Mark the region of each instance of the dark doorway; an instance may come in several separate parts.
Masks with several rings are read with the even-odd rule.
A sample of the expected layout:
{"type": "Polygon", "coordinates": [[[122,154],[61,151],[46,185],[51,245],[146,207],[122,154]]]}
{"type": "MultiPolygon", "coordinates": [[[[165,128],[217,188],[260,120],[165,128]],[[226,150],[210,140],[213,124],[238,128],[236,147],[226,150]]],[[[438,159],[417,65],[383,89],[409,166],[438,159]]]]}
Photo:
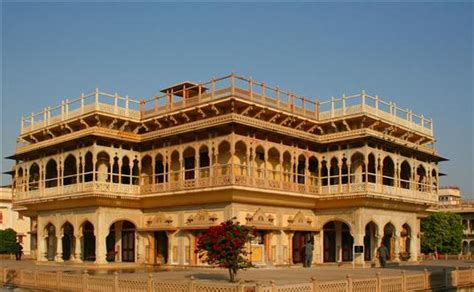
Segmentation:
{"type": "Polygon", "coordinates": [[[122,262],[134,262],[135,260],[135,228],[134,224],[128,221],[124,221],[122,227],[122,262]]]}
{"type": "Polygon", "coordinates": [[[350,230],[347,224],[343,223],[342,224],[342,228],[341,232],[342,238],[342,261],[352,261],[353,259],[353,238],[351,234],[350,235],[350,230]]]}
{"type": "Polygon", "coordinates": [[[311,240],[311,233],[309,232],[295,232],[294,237],[293,235],[293,240],[292,245],[293,243],[293,249],[292,253],[293,257],[293,263],[303,263],[304,261],[304,246],[307,242],[311,240]]]}
{"type": "Polygon", "coordinates": [[[70,223],[65,223],[63,226],[62,248],[63,252],[62,258],[65,262],[66,261],[70,260],[71,254],[73,247],[73,227],[70,223]]]}
{"type": "Polygon", "coordinates": [[[154,260],[155,264],[165,264],[167,263],[168,255],[168,238],[166,232],[162,231],[158,231],[160,232],[154,232],[155,246],[155,258],[154,260]]]}
{"type": "Polygon", "coordinates": [[[323,246],[324,252],[323,261],[326,262],[336,262],[336,229],[335,224],[334,222],[330,222],[326,224],[325,224],[323,228],[323,246]]]}
{"type": "Polygon", "coordinates": [[[94,261],[96,256],[95,253],[95,242],[94,227],[91,223],[87,221],[83,226],[83,260],[86,261],[94,261]]]}

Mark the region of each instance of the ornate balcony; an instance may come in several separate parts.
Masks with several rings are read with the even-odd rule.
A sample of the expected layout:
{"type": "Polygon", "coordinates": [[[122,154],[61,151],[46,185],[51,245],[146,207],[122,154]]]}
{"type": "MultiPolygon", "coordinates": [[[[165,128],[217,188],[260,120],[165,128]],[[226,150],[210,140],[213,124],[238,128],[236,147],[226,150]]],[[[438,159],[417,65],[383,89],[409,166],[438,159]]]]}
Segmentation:
{"type": "Polygon", "coordinates": [[[249,188],[255,191],[276,192],[282,192],[294,195],[301,195],[327,199],[333,197],[339,197],[371,194],[384,198],[394,198],[432,204],[438,203],[438,196],[434,187],[428,184],[398,179],[378,173],[352,173],[330,174],[320,177],[306,174],[272,170],[235,164],[229,164],[175,171],[163,172],[153,175],[142,174],[138,175],[123,174],[119,175],[108,172],[89,172],[64,177],[26,183],[19,180],[15,188],[14,199],[17,203],[48,199],[87,196],[92,194],[106,197],[123,196],[138,198],[142,195],[157,195],[189,190],[201,190],[218,187],[240,187],[249,188]]]}

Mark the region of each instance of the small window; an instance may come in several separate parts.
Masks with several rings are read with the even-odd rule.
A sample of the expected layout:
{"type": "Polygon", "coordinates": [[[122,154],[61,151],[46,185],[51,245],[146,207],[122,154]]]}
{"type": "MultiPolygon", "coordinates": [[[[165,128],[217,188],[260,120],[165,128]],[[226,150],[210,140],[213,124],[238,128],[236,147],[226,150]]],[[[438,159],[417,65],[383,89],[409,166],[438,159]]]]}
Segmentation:
{"type": "Polygon", "coordinates": [[[20,213],[18,213],[18,218],[19,220],[23,220],[24,218],[23,219],[24,216],[20,213]]]}
{"type": "Polygon", "coordinates": [[[21,235],[16,236],[18,237],[18,242],[21,244],[23,244],[23,237],[25,236],[21,235]]]}
{"type": "Polygon", "coordinates": [[[3,224],[3,213],[4,212],[0,211],[0,224],[3,224]]]}

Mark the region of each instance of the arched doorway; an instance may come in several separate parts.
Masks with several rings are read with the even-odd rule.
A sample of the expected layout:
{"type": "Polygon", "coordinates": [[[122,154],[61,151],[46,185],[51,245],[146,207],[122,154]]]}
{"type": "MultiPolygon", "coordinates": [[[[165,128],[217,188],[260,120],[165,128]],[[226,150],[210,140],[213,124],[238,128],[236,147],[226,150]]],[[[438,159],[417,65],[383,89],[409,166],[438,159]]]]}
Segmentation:
{"type": "Polygon", "coordinates": [[[294,264],[299,263],[303,263],[304,261],[304,247],[307,242],[314,242],[313,239],[311,232],[299,232],[299,231],[294,233],[292,243],[292,256],[293,262],[294,264]]]}
{"type": "Polygon", "coordinates": [[[45,233],[47,234],[46,241],[46,257],[48,261],[54,261],[56,255],[57,245],[56,230],[54,225],[50,223],[45,227],[45,233]]]}
{"type": "Polygon", "coordinates": [[[96,257],[96,249],[95,240],[94,227],[91,222],[87,221],[83,223],[82,228],[82,236],[83,234],[82,243],[82,260],[85,261],[95,261],[96,257]]]}
{"type": "Polygon", "coordinates": [[[367,224],[365,228],[364,245],[364,260],[367,261],[372,261],[377,247],[376,245],[377,229],[377,225],[372,221],[367,224]]]}
{"type": "Polygon", "coordinates": [[[395,254],[395,229],[392,223],[387,223],[384,228],[384,235],[382,241],[389,251],[388,260],[392,260],[394,258],[395,254]]]}
{"type": "Polygon", "coordinates": [[[353,261],[353,245],[354,241],[350,231],[350,227],[346,223],[339,221],[333,221],[326,223],[323,227],[323,261],[328,262],[353,261]]]}
{"type": "Polygon", "coordinates": [[[112,262],[135,262],[135,247],[136,249],[135,239],[136,227],[132,222],[125,220],[121,220],[123,221],[118,221],[112,224],[109,229],[109,233],[106,239],[107,261],[112,262]]]}
{"type": "Polygon", "coordinates": [[[62,227],[63,235],[61,245],[62,243],[62,252],[63,250],[62,258],[65,262],[71,259],[71,255],[73,255],[74,251],[74,229],[72,225],[68,222],[66,222],[62,227]]]}

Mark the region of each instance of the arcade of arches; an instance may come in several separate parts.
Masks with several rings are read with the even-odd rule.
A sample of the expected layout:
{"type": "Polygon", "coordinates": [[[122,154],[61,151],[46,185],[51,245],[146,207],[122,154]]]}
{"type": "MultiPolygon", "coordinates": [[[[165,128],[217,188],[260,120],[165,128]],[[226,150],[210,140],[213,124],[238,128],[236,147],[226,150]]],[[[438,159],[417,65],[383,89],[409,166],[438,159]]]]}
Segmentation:
{"type": "Polygon", "coordinates": [[[313,263],[354,262],[358,264],[375,261],[376,250],[382,241],[390,251],[389,261],[416,261],[419,252],[418,229],[416,214],[364,208],[352,209],[341,209],[337,213],[319,212],[311,210],[277,207],[259,206],[234,203],[220,207],[210,206],[199,209],[175,209],[144,213],[138,210],[102,207],[94,210],[54,214],[38,215],[38,240],[38,261],[49,261],[94,262],[99,264],[118,263],[129,263],[163,265],[206,265],[194,254],[197,238],[202,231],[209,227],[225,220],[229,213],[239,221],[255,227],[258,235],[250,245],[252,252],[252,262],[257,265],[279,265],[298,264],[303,262],[305,242],[311,241],[314,245],[313,263]],[[354,246],[363,246],[363,250],[355,251],[354,246]]]}

